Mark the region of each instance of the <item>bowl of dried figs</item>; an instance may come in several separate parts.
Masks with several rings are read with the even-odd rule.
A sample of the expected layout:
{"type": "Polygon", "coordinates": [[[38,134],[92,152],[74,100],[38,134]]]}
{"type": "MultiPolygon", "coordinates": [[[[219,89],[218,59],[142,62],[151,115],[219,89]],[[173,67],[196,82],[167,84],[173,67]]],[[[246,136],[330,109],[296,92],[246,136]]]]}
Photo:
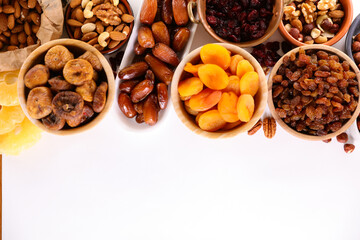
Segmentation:
{"type": "Polygon", "coordinates": [[[175,71],[171,88],[171,98],[176,113],[185,126],[197,134],[210,138],[228,138],[249,130],[256,124],[262,115],[266,106],[267,96],[267,81],[261,66],[251,54],[235,45],[222,43],[223,44],[207,44],[193,51],[183,59],[175,71]]]}
{"type": "Polygon", "coordinates": [[[270,75],[269,82],[269,91],[268,104],[273,116],[276,120],[286,131],[295,136],[307,140],[324,140],[332,138],[347,130],[354,122],[358,116],[360,111],[359,96],[360,73],[356,65],[346,54],[335,48],[324,45],[310,45],[294,49],[282,57],[274,67],[270,75]]]}
{"type": "Polygon", "coordinates": [[[219,42],[234,44],[240,47],[252,47],[260,44],[264,42],[273,35],[273,33],[277,30],[281,20],[283,8],[283,0],[252,0],[230,1],[202,0],[191,0],[188,7],[190,19],[194,22],[197,23],[201,22],[205,29],[213,38],[219,42]],[[192,9],[197,4],[197,10],[199,15],[200,21],[196,20],[193,16],[192,9]]]}
{"type": "Polygon", "coordinates": [[[309,1],[290,1],[285,2],[283,17],[279,27],[280,32],[284,38],[296,46],[303,46],[309,44],[323,44],[331,46],[340,40],[347,32],[351,24],[353,15],[353,8],[351,0],[331,0],[309,1]]]}
{"type": "Polygon", "coordinates": [[[20,71],[18,81],[18,92],[20,104],[27,117],[36,125],[43,130],[50,133],[60,135],[68,135],[82,132],[92,128],[102,120],[110,109],[114,99],[115,91],[114,76],[111,68],[108,62],[100,52],[90,45],[78,40],[70,39],[61,39],[48,42],[33,51],[25,61],[20,71]]]}
{"type": "Polygon", "coordinates": [[[93,46],[104,54],[116,52],[119,49],[126,43],[130,36],[134,25],[134,16],[130,4],[125,0],[96,0],[92,1],[88,0],[71,0],[68,5],[65,12],[65,27],[70,38],[77,39],[88,43],[93,46]]]}

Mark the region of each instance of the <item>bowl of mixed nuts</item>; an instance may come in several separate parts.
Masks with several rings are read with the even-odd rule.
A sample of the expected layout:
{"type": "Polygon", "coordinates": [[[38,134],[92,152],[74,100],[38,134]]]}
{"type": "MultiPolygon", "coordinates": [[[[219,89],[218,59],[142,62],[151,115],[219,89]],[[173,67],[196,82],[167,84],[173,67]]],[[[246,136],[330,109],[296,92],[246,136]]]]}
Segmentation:
{"type": "Polygon", "coordinates": [[[65,14],[65,24],[66,30],[70,38],[77,39],[88,43],[104,54],[115,52],[119,49],[126,43],[130,36],[134,25],[134,17],[130,4],[125,0],[92,0],[94,1],[86,0],[71,0],[66,9],[65,14]]]}
{"type": "Polygon", "coordinates": [[[317,1],[293,0],[289,0],[285,2],[283,20],[278,27],[283,37],[296,46],[302,46],[310,44],[323,44],[331,46],[340,40],[347,32],[351,24],[353,15],[353,8],[351,0],[321,0],[317,1]]]}
{"type": "Polygon", "coordinates": [[[18,92],[20,104],[27,117],[38,127],[47,132],[58,135],[66,135],[78,133],[88,130],[98,124],[105,116],[111,107],[115,96],[114,78],[112,70],[105,57],[93,47],[81,41],[72,39],[61,39],[48,42],[33,51],[25,61],[20,71],[18,79],[18,92]]]}
{"type": "Polygon", "coordinates": [[[272,114],[276,120],[286,131],[295,136],[307,140],[324,140],[333,138],[346,131],[354,122],[358,116],[360,111],[359,93],[360,79],[360,74],[359,70],[355,64],[346,54],[335,48],[324,45],[309,45],[294,49],[281,58],[274,67],[270,75],[269,82],[269,93],[268,104],[272,114]]]}

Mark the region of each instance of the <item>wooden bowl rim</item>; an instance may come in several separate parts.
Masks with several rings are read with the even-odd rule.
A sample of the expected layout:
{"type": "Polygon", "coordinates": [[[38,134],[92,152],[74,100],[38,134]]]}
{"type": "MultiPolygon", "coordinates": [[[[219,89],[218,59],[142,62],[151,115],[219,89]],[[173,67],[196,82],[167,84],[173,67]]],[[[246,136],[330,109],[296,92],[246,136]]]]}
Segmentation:
{"type": "Polygon", "coordinates": [[[360,89],[360,72],[353,61],[343,52],[333,47],[325,45],[317,44],[313,44],[295,48],[286,54],[276,63],[271,72],[269,77],[268,84],[268,106],[272,115],[280,126],[284,129],[289,133],[294,136],[304,140],[319,141],[328,139],[333,138],[340,134],[340,133],[344,132],[353,124],[360,112],[360,97],[358,100],[358,104],[356,109],[352,116],[347,123],[342,126],[338,131],[322,136],[313,136],[298,132],[289,126],[280,118],[276,112],[272,96],[272,84],[273,84],[272,80],[282,63],[285,56],[290,56],[291,53],[295,53],[299,52],[299,49],[302,48],[306,50],[312,49],[321,50],[333,53],[340,57],[344,61],[348,61],[352,69],[356,74],[360,89]]]}
{"type": "Polygon", "coordinates": [[[259,75],[260,85],[258,94],[261,93],[263,94],[258,97],[260,98],[259,103],[255,109],[254,115],[250,121],[232,129],[226,131],[208,132],[201,129],[193,122],[195,121],[190,121],[184,114],[190,115],[185,112],[183,107],[183,103],[180,98],[178,92],[178,85],[180,78],[184,71],[185,64],[197,57],[199,57],[202,46],[194,50],[187,55],[181,62],[176,69],[174,75],[171,86],[171,98],[173,105],[175,111],[178,117],[187,128],[199,135],[209,138],[213,139],[220,138],[228,138],[233,137],[241,133],[246,132],[252,128],[256,124],[263,114],[265,110],[267,102],[268,87],[267,86],[267,80],[263,70],[261,66],[258,62],[250,53],[243,49],[239,47],[232,44],[222,43],[213,43],[223,46],[230,51],[235,54],[239,54],[241,55],[252,64],[259,75]]]}
{"type": "Polygon", "coordinates": [[[58,39],[46,43],[42,45],[33,51],[27,58],[21,68],[19,73],[17,86],[18,90],[18,94],[20,105],[27,118],[38,127],[44,131],[52,134],[59,135],[66,135],[77,134],[88,130],[94,127],[104,118],[111,108],[115,95],[115,81],[114,77],[113,72],[108,62],[104,56],[96,49],[90,45],[82,41],[73,39],[58,39]],[[49,129],[44,126],[40,120],[34,119],[27,113],[25,90],[24,77],[27,71],[34,65],[34,61],[41,55],[48,51],[52,46],[60,45],[69,46],[80,49],[84,51],[90,51],[96,55],[99,59],[102,65],[107,78],[108,88],[107,99],[106,104],[104,110],[100,113],[92,120],[86,124],[82,126],[70,129],[54,131],[49,129]]]}
{"type": "Polygon", "coordinates": [[[236,45],[236,46],[244,48],[256,46],[264,42],[270,38],[275,32],[278,28],[282,18],[283,13],[284,1],[285,0],[276,0],[274,5],[273,12],[274,14],[270,22],[270,24],[273,20],[275,23],[273,27],[272,28],[268,28],[265,34],[260,38],[255,40],[244,42],[237,43],[228,41],[218,36],[212,28],[211,28],[206,19],[206,0],[198,0],[197,9],[199,16],[201,22],[205,29],[213,38],[219,42],[236,45]]]}
{"type": "MultiPolygon", "coordinates": [[[[113,53],[117,51],[123,46],[126,44],[132,33],[135,19],[130,25],[130,29],[129,33],[126,38],[126,39],[122,41],[119,45],[112,49],[110,49],[99,51],[103,54],[109,54],[113,53]]],[[[64,21],[65,29],[68,35],[71,39],[77,40],[79,39],[75,39],[73,33],[67,23],[67,19],[69,19],[70,15],[70,8],[71,10],[70,4],[67,4],[66,9],[65,7],[64,21]]],[[[134,17],[133,13],[132,8],[128,1],[126,0],[120,0],[125,6],[130,14],[134,17]]]]}
{"type": "MultiPolygon", "coordinates": [[[[348,31],[351,25],[353,16],[353,7],[352,2],[351,0],[340,0],[342,3],[342,1],[346,1],[348,4],[348,8],[346,8],[350,11],[345,11],[345,7],[344,9],[345,15],[343,23],[338,33],[332,39],[322,44],[324,45],[332,46],[333,45],[342,39],[342,38],[348,31]]],[[[281,17],[281,21],[279,25],[279,30],[281,34],[286,40],[290,42],[294,45],[299,47],[300,46],[305,46],[309,45],[299,41],[295,40],[286,30],[281,17]]],[[[320,44],[319,44],[313,43],[316,45],[322,45],[320,44]]]]}
{"type": "Polygon", "coordinates": [[[353,21],[348,31],[347,36],[345,42],[345,48],[346,52],[351,59],[355,62],[354,58],[353,57],[352,44],[356,35],[360,33],[360,13],[353,21]]]}

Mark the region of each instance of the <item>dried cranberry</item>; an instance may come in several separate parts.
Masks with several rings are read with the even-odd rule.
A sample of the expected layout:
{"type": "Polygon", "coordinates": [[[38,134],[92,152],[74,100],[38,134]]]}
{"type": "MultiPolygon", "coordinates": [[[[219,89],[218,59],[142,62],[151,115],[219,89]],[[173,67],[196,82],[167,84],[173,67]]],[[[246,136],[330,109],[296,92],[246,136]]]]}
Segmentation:
{"type": "Polygon", "coordinates": [[[209,16],[208,14],[207,18],[207,22],[211,25],[216,25],[217,23],[217,18],[214,16],[209,16]]]}
{"type": "Polygon", "coordinates": [[[253,21],[256,20],[259,16],[259,12],[255,9],[251,11],[250,11],[247,17],[248,22],[249,21],[253,21]]]}

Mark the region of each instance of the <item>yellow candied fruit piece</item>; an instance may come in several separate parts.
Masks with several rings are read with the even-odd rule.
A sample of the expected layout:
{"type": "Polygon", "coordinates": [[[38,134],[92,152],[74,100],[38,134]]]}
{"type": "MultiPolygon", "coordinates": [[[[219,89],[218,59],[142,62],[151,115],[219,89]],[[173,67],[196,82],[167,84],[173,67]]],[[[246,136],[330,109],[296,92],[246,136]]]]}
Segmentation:
{"type": "Polygon", "coordinates": [[[180,81],[178,85],[178,91],[181,97],[188,97],[197,94],[203,90],[203,83],[200,79],[196,77],[191,77],[193,78],[190,78],[180,81]]]}
{"type": "Polygon", "coordinates": [[[200,51],[200,55],[201,59],[204,64],[214,64],[220,67],[225,70],[230,66],[231,57],[230,56],[230,52],[224,47],[217,44],[207,44],[202,47],[200,51]]]}
{"type": "Polygon", "coordinates": [[[41,130],[32,123],[26,118],[24,118],[24,121],[20,124],[12,131],[6,134],[0,135],[0,153],[10,155],[18,155],[22,151],[34,145],[41,137],[41,130]]]}
{"type": "Polygon", "coordinates": [[[246,72],[240,80],[240,90],[241,94],[250,94],[251,96],[255,96],[259,88],[259,76],[257,72],[246,72]]]}
{"type": "Polygon", "coordinates": [[[241,79],[242,77],[245,73],[254,71],[254,68],[248,60],[242,60],[238,63],[237,68],[236,75],[241,79]]]}
{"type": "Polygon", "coordinates": [[[218,110],[211,110],[201,114],[201,115],[198,119],[198,124],[201,129],[205,131],[213,132],[218,130],[222,128],[226,125],[226,121],[224,121],[220,114],[218,110]]]}
{"type": "Polygon", "coordinates": [[[15,72],[8,72],[4,74],[2,74],[3,76],[2,81],[0,81],[0,105],[5,106],[14,106],[19,105],[19,101],[17,91],[17,84],[16,84],[18,76],[18,71],[13,71],[15,72]]]}
{"type": "Polygon", "coordinates": [[[15,129],[16,125],[24,121],[25,116],[20,106],[9,106],[11,107],[4,106],[0,107],[0,134],[4,134],[10,132],[15,129]]]}
{"type": "Polygon", "coordinates": [[[211,89],[216,90],[220,90],[225,89],[229,82],[229,78],[226,72],[220,67],[216,65],[212,64],[205,64],[205,65],[199,68],[198,72],[200,80],[204,83],[204,85],[211,89]]]}
{"type": "Polygon", "coordinates": [[[218,104],[218,110],[222,118],[227,122],[231,123],[239,121],[239,119],[237,111],[237,106],[238,98],[236,94],[232,92],[226,92],[224,93],[223,93],[221,98],[218,104]]]}
{"type": "Polygon", "coordinates": [[[238,116],[241,122],[249,122],[253,116],[255,105],[253,97],[249,94],[243,94],[238,98],[237,107],[238,116]]]}

